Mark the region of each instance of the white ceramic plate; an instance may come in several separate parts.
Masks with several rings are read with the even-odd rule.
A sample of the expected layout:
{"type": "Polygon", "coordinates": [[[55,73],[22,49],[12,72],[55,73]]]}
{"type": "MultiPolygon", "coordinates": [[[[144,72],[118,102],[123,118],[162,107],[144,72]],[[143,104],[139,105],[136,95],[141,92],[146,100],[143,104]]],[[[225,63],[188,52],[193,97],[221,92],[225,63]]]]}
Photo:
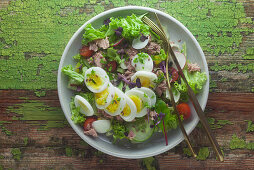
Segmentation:
{"type": "MultiPolygon", "coordinates": [[[[90,23],[96,28],[100,27],[105,19],[113,16],[115,17],[131,15],[133,13],[138,15],[146,13],[157,13],[161,21],[162,25],[166,27],[171,40],[176,42],[181,39],[181,43],[186,42],[187,46],[187,56],[190,61],[198,63],[201,68],[201,70],[206,72],[208,80],[204,87],[202,92],[197,97],[203,110],[205,108],[208,97],[209,89],[209,76],[207,64],[203,51],[197,41],[188,29],[179,22],[176,19],[165,13],[151,8],[132,6],[125,7],[115,8],[104,12],[92,18],[77,30],[68,43],[63,53],[58,70],[58,94],[62,109],[69,123],[78,135],[91,146],[103,152],[117,157],[133,159],[142,158],[153,156],[167,151],[179,144],[184,138],[179,128],[168,132],[168,146],[165,146],[165,140],[162,133],[156,133],[146,142],[138,144],[131,144],[128,142],[124,141],[114,144],[110,142],[109,138],[102,135],[96,138],[84,135],[83,128],[73,123],[71,119],[71,114],[69,105],[71,98],[75,93],[67,88],[68,77],[61,73],[61,68],[66,65],[70,64],[75,65],[75,61],[71,57],[78,54],[81,47],[81,43],[83,31],[86,25],[90,23]]],[[[190,134],[197,124],[199,119],[193,107],[191,105],[192,115],[188,121],[184,122],[184,126],[188,134],[190,134]]]]}

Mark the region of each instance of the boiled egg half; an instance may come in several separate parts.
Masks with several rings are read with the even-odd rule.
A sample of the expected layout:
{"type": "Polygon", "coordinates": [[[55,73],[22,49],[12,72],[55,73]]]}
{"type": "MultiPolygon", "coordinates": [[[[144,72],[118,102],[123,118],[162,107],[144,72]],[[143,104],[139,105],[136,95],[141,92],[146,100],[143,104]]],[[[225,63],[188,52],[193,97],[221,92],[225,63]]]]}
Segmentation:
{"type": "Polygon", "coordinates": [[[94,111],[92,107],[88,101],[86,99],[79,95],[76,95],[74,99],[74,103],[76,107],[80,107],[80,113],[85,114],[87,116],[92,116],[94,113],[94,111]]]}
{"type": "Polygon", "coordinates": [[[133,88],[136,90],[142,91],[144,93],[144,97],[148,97],[151,101],[151,105],[154,106],[156,102],[156,96],[154,92],[154,91],[149,88],[145,87],[140,87],[142,88],[133,88]]]}
{"type": "Polygon", "coordinates": [[[141,83],[141,86],[144,87],[150,88],[148,87],[154,88],[155,86],[155,82],[153,81],[157,80],[157,75],[151,72],[145,71],[137,71],[131,78],[131,80],[132,82],[136,82],[136,79],[139,78],[141,83]]]}
{"type": "Polygon", "coordinates": [[[89,90],[95,93],[99,93],[106,89],[108,86],[109,82],[109,78],[106,72],[106,71],[99,67],[90,67],[85,73],[85,83],[86,85],[89,90]]]}
{"type": "Polygon", "coordinates": [[[95,103],[97,108],[99,109],[103,109],[107,107],[110,103],[114,97],[115,91],[115,90],[114,86],[110,83],[109,83],[107,88],[106,89],[99,93],[95,93],[95,103]]]}
{"type": "Polygon", "coordinates": [[[135,118],[137,110],[135,103],[127,96],[126,97],[126,104],[123,110],[120,114],[120,118],[121,116],[125,121],[129,122],[133,120],[135,118]]]}
{"type": "Polygon", "coordinates": [[[130,90],[125,93],[134,103],[137,109],[137,111],[135,117],[142,117],[147,114],[148,110],[148,107],[147,109],[146,104],[147,106],[151,106],[151,101],[147,96],[146,98],[144,92],[134,89],[132,89],[130,90]]]}
{"type": "Polygon", "coordinates": [[[115,93],[113,99],[111,100],[109,105],[105,108],[105,112],[110,115],[113,116],[119,115],[123,110],[126,104],[126,95],[119,89],[115,87],[114,86],[115,93]]]}

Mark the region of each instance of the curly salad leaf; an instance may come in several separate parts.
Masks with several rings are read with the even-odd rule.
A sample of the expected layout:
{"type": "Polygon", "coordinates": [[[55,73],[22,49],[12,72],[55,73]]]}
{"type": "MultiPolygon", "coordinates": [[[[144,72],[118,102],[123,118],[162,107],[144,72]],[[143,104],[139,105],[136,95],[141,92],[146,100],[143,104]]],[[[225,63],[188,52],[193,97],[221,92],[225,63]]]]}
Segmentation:
{"type": "Polygon", "coordinates": [[[61,71],[71,79],[72,79],[76,82],[80,84],[84,81],[84,77],[83,75],[78,73],[74,71],[72,65],[65,65],[67,66],[63,67],[61,71]]]}
{"type": "Polygon", "coordinates": [[[80,107],[75,107],[74,99],[74,97],[70,103],[70,107],[72,115],[71,116],[71,120],[76,124],[80,124],[84,123],[85,119],[86,121],[86,116],[84,114],[80,113],[80,107]]]}
{"type": "Polygon", "coordinates": [[[140,33],[142,33],[145,35],[149,35],[149,26],[145,25],[141,20],[142,16],[140,17],[138,17],[134,14],[130,15],[132,16],[128,16],[125,18],[116,18],[112,17],[110,18],[111,22],[109,24],[109,28],[106,34],[106,36],[111,36],[115,34],[115,30],[119,28],[119,27],[123,28],[122,35],[124,38],[129,39],[137,38],[139,35],[140,37],[140,33]]]}
{"type": "MultiPolygon", "coordinates": [[[[186,78],[188,83],[193,90],[195,94],[199,93],[202,89],[204,84],[206,83],[207,77],[205,72],[202,72],[202,73],[198,71],[194,72],[190,72],[185,68],[183,71],[184,74],[186,78]]],[[[174,85],[176,89],[180,92],[182,96],[180,97],[187,96],[187,86],[181,78],[181,83],[175,82],[174,85]]]]}
{"type": "Polygon", "coordinates": [[[115,143],[117,139],[121,139],[126,138],[125,133],[127,132],[127,128],[126,128],[125,124],[114,119],[113,118],[111,122],[111,126],[113,133],[113,138],[115,143]]]}
{"type": "Polygon", "coordinates": [[[106,33],[105,26],[103,26],[99,29],[97,29],[93,28],[91,24],[89,24],[84,28],[85,32],[83,35],[83,38],[82,43],[85,44],[86,44],[94,40],[100,39],[104,39],[106,37],[105,34],[106,33]]]}
{"type": "Polygon", "coordinates": [[[121,28],[121,36],[125,38],[131,40],[140,36],[142,34],[141,33],[145,35],[149,35],[149,26],[148,26],[141,21],[142,16],[138,17],[134,14],[125,18],[120,17],[116,18],[112,17],[109,19],[110,21],[108,25],[104,25],[102,26],[98,29],[93,28],[91,24],[88,24],[85,28],[85,33],[83,34],[83,38],[82,43],[86,45],[90,42],[97,39],[103,39],[107,36],[111,39],[115,39],[111,37],[116,37],[115,32],[116,34],[116,30],[120,30],[118,29],[121,28]]]}

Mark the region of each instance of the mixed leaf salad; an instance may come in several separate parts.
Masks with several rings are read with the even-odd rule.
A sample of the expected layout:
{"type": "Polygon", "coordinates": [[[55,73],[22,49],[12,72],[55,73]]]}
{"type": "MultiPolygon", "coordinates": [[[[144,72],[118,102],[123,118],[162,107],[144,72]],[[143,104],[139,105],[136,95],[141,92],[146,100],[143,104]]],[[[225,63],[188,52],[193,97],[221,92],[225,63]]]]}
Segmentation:
{"type": "MultiPolygon", "coordinates": [[[[100,28],[94,28],[90,23],[85,27],[83,36],[82,45],[79,54],[72,57],[77,61],[76,66],[68,65],[62,68],[62,73],[69,77],[68,88],[74,90],[76,95],[72,97],[70,105],[72,116],[71,118],[75,124],[83,126],[85,134],[97,137],[97,133],[103,133],[109,136],[113,136],[113,142],[123,139],[128,139],[133,142],[143,142],[150,138],[154,132],[162,132],[165,136],[170,129],[176,129],[178,125],[177,117],[170,105],[170,97],[166,82],[165,73],[169,71],[175,101],[178,103],[177,108],[181,115],[182,120],[188,119],[191,114],[190,108],[188,104],[187,86],[181,79],[175,66],[171,60],[167,71],[165,66],[166,56],[159,36],[154,33],[150,28],[141,21],[142,16],[137,16],[133,14],[126,17],[113,17],[106,19],[100,28]]],[[[170,43],[181,66],[189,84],[196,94],[200,92],[207,79],[206,75],[196,63],[192,63],[186,59],[186,44],[181,45],[182,49],[175,41],[170,43]]]]}

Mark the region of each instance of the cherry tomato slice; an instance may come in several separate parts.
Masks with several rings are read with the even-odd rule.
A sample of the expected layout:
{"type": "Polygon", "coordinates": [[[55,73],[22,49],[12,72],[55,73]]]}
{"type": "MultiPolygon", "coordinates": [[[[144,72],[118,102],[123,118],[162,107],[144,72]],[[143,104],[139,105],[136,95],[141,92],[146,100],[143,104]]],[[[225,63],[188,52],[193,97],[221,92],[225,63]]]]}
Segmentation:
{"type": "Polygon", "coordinates": [[[181,103],[176,106],[177,110],[181,116],[182,114],[185,121],[187,119],[190,117],[191,113],[191,111],[189,105],[186,103],[181,103]]]}
{"type": "Polygon", "coordinates": [[[88,46],[83,46],[80,50],[80,55],[86,58],[88,58],[92,56],[94,52],[93,50],[90,50],[88,46]]]}
{"type": "Polygon", "coordinates": [[[170,66],[169,71],[172,76],[172,79],[169,81],[174,82],[178,79],[179,75],[178,72],[175,68],[171,67],[170,66]]]}
{"type": "Polygon", "coordinates": [[[117,67],[117,62],[115,61],[109,61],[106,65],[107,72],[108,71],[112,72],[116,71],[117,67]]]}
{"type": "Polygon", "coordinates": [[[84,130],[86,131],[91,129],[92,127],[92,123],[98,119],[94,117],[87,117],[84,123],[84,130]]]}

